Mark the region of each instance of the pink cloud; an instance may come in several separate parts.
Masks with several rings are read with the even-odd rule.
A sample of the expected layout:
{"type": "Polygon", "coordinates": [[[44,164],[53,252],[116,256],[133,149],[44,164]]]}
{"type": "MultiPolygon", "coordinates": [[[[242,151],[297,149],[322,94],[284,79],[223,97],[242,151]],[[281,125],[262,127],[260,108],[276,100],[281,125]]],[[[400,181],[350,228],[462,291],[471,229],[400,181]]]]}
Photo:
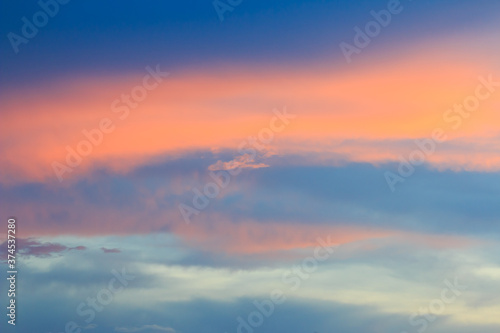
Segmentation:
{"type": "MultiPolygon", "coordinates": [[[[55,254],[60,254],[72,250],[82,251],[87,249],[85,246],[69,247],[61,244],[48,242],[44,243],[40,242],[33,238],[16,238],[16,253],[23,256],[33,256],[42,258],[46,257],[50,257],[55,254]]],[[[7,241],[6,241],[0,245],[1,248],[7,248],[7,241]]],[[[7,254],[2,257],[3,261],[7,259],[7,254]]]]}

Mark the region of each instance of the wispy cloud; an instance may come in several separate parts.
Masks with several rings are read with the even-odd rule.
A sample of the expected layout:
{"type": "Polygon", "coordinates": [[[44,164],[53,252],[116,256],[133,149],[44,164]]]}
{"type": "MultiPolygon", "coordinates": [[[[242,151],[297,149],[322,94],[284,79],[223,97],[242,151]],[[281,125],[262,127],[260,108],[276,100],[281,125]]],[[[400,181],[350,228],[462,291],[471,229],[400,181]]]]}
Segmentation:
{"type": "Polygon", "coordinates": [[[254,158],[248,154],[238,156],[229,162],[224,162],[220,160],[213,164],[208,167],[209,170],[213,171],[226,170],[230,170],[240,168],[254,168],[252,169],[260,168],[269,167],[269,165],[262,163],[256,163],[254,158]]]}
{"type": "Polygon", "coordinates": [[[119,327],[115,328],[115,331],[120,332],[124,332],[128,333],[135,332],[139,332],[149,330],[154,332],[156,332],[154,331],[175,333],[176,332],[173,328],[156,325],[143,325],[145,326],[137,327],[119,327]]]}
{"type": "MultiPolygon", "coordinates": [[[[84,246],[68,247],[64,245],[57,243],[43,243],[36,240],[32,238],[25,238],[27,239],[18,238],[17,241],[18,252],[20,255],[29,256],[40,257],[38,258],[50,257],[55,254],[60,254],[72,250],[82,251],[88,249],[84,246]]],[[[6,241],[0,245],[2,248],[7,247],[7,241],[6,241]]],[[[6,253],[4,254],[1,259],[4,260],[8,257],[6,253]]]]}

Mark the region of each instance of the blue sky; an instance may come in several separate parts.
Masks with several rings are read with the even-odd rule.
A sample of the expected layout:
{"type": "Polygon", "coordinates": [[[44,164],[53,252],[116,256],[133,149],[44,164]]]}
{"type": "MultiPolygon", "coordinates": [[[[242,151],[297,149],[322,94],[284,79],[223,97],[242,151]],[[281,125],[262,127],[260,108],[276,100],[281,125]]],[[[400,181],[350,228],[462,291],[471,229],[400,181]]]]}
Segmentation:
{"type": "MultiPolygon", "coordinates": [[[[3,220],[17,218],[17,322],[15,328],[3,318],[0,331],[24,333],[41,332],[244,333],[263,332],[320,333],[330,332],[411,333],[498,332],[500,261],[498,256],[500,184],[499,129],[500,83],[498,1],[473,1],[261,1],[223,2],[232,8],[220,17],[212,1],[123,1],[118,4],[75,0],[62,4],[33,37],[13,47],[8,34],[23,36],[23,16],[31,23],[42,7],[35,1],[1,4],[0,79],[3,121],[0,126],[0,208],[3,220]],[[387,24],[376,23],[374,15],[385,15],[397,7],[387,24]],[[346,56],[343,42],[358,50],[346,56]],[[367,31],[369,24],[379,25],[377,33],[367,31]]],[[[7,227],[0,231],[0,268],[7,272],[7,227]]],[[[0,304],[7,304],[5,279],[1,284],[0,304]]]]}

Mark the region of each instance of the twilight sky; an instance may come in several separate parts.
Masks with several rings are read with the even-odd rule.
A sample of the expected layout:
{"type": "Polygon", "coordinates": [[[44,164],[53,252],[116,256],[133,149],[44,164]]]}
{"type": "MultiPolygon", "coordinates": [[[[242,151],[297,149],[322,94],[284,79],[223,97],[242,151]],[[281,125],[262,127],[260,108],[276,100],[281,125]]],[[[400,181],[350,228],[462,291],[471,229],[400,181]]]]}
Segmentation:
{"type": "MultiPolygon", "coordinates": [[[[7,218],[17,218],[18,293],[17,324],[13,327],[2,312],[1,333],[109,333],[113,332],[170,333],[354,333],[498,333],[500,329],[500,114],[500,2],[492,0],[358,0],[261,0],[123,1],[119,2],[52,0],[14,2],[6,0],[1,3],[0,38],[0,210],[2,214],[0,269],[6,274],[7,218]]],[[[7,307],[7,281],[2,278],[0,304],[7,307]]]]}

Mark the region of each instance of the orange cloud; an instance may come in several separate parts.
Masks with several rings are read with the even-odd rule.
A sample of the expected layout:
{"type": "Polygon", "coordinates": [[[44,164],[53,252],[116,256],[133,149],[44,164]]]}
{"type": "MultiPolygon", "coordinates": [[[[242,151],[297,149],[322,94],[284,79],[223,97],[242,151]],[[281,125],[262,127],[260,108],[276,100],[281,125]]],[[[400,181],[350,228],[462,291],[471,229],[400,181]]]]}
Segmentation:
{"type": "Polygon", "coordinates": [[[340,245],[360,242],[367,251],[373,250],[373,246],[382,247],[392,244],[412,244],[416,246],[441,249],[461,247],[471,245],[472,241],[462,237],[458,237],[421,234],[395,230],[383,229],[355,226],[350,226],[346,224],[324,225],[315,225],[287,224],[268,222],[262,223],[251,221],[232,223],[221,218],[214,222],[193,223],[188,225],[180,223],[173,225],[171,230],[186,241],[190,247],[199,248],[206,250],[231,254],[268,254],[283,251],[298,250],[317,246],[318,238],[329,239],[332,244],[340,245]],[[378,242],[372,242],[362,243],[366,241],[374,241],[378,242]]]}
{"type": "MultiPolygon", "coordinates": [[[[142,75],[123,77],[96,77],[55,83],[36,90],[21,90],[4,97],[5,103],[0,129],[2,170],[0,176],[1,182],[56,179],[52,162],[66,163],[67,146],[76,150],[82,141],[88,140],[82,132],[99,128],[102,119],[109,118],[111,131],[103,134],[102,143],[92,147],[92,152],[83,158],[80,165],[64,177],[84,172],[93,166],[102,165],[123,172],[158,155],[176,154],[195,149],[237,149],[239,144],[249,136],[255,136],[270,123],[273,108],[286,106],[290,112],[299,116],[271,143],[277,153],[315,152],[325,154],[341,154],[350,160],[376,163],[395,159],[404,149],[388,144],[376,150],[370,141],[399,140],[430,137],[433,129],[439,127],[445,129],[449,141],[495,143],[500,132],[500,115],[496,111],[500,105],[500,91],[490,95],[469,118],[464,118],[458,130],[449,127],[454,123],[443,121],[443,113],[475,92],[479,75],[489,75],[488,63],[460,60],[444,62],[435,50],[424,50],[397,62],[372,64],[348,71],[343,69],[317,71],[286,70],[220,71],[177,74],[166,79],[134,108],[124,111],[124,102],[113,103],[142,82],[142,75]],[[357,140],[356,146],[345,144],[350,140],[357,140]]],[[[471,151],[469,146],[452,150],[444,149],[430,158],[429,162],[444,167],[490,170],[500,170],[500,161],[495,152],[487,149],[471,151]]]]}
{"type": "MultiPolygon", "coordinates": [[[[120,209],[106,206],[89,209],[87,204],[78,200],[71,203],[71,209],[67,209],[64,204],[44,202],[40,203],[21,203],[12,205],[9,209],[19,212],[16,219],[23,222],[23,237],[36,237],[70,235],[77,235],[81,237],[87,237],[112,235],[116,236],[143,235],[154,233],[168,233],[185,242],[189,247],[205,251],[238,255],[272,255],[289,257],[298,250],[316,246],[318,238],[327,239],[336,245],[353,244],[361,251],[370,251],[376,248],[382,248],[390,245],[411,244],[417,247],[443,249],[473,245],[473,240],[457,236],[451,236],[415,233],[402,230],[353,225],[334,221],[330,224],[306,224],[283,222],[249,220],[234,222],[230,217],[204,212],[203,217],[190,224],[185,223],[176,208],[170,209],[159,207],[154,196],[149,196],[145,192],[142,206],[144,210],[138,212],[136,208],[124,207],[120,209]]],[[[158,192],[158,197],[164,196],[158,192]]]]}

